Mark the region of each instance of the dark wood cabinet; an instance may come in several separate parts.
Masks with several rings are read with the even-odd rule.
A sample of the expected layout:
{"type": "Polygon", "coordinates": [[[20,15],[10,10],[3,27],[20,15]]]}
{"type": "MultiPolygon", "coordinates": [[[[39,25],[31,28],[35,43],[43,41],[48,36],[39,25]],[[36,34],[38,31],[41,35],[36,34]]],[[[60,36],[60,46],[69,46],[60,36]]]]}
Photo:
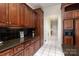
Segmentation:
{"type": "Polygon", "coordinates": [[[20,13],[19,17],[20,15],[20,26],[24,27],[25,19],[25,4],[19,4],[20,13]]]}
{"type": "Polygon", "coordinates": [[[29,26],[31,29],[32,25],[32,11],[29,7],[28,9],[29,15],[29,26]]]}
{"type": "Polygon", "coordinates": [[[24,52],[24,56],[29,56],[29,46],[27,47],[25,47],[24,52]]]}
{"type": "Polygon", "coordinates": [[[24,56],[24,50],[23,50],[19,52],[14,56],[24,56]]]}
{"type": "Polygon", "coordinates": [[[34,23],[33,14],[33,10],[27,6],[25,6],[25,27],[32,28],[34,27],[34,23]]]}
{"type": "Polygon", "coordinates": [[[27,56],[32,56],[35,52],[34,53],[35,48],[34,50],[35,44],[37,42],[31,41],[33,42],[30,42],[26,44],[25,43],[24,55],[27,56]],[[29,45],[29,43],[30,43],[30,44],[29,45]]]}
{"type": "Polygon", "coordinates": [[[64,4],[62,7],[62,14],[64,14],[63,21],[64,21],[63,24],[64,25],[63,28],[63,34],[65,33],[65,30],[74,30],[72,32],[72,36],[69,36],[63,35],[63,42],[64,45],[70,45],[75,46],[79,48],[79,33],[78,35],[79,31],[79,11],[78,6],[79,4],[64,4]]]}
{"type": "Polygon", "coordinates": [[[4,3],[0,3],[0,26],[7,26],[8,20],[8,4],[4,3]]]}
{"type": "Polygon", "coordinates": [[[29,56],[29,50],[30,42],[27,43],[26,41],[24,44],[24,56],[29,56]]]}
{"type": "Polygon", "coordinates": [[[76,42],[76,47],[78,47],[79,49],[79,20],[78,18],[75,22],[75,34],[76,38],[75,36],[76,42]]]}
{"type": "Polygon", "coordinates": [[[33,26],[32,24],[33,28],[35,28],[36,23],[35,25],[36,18],[36,14],[33,10],[32,12],[32,16],[33,20],[32,23],[33,21],[33,26]]]}
{"type": "Polygon", "coordinates": [[[72,32],[73,28],[73,22],[74,24],[73,20],[69,19],[71,20],[67,19],[65,19],[64,22],[63,26],[64,25],[63,29],[64,31],[65,36],[64,34],[64,38],[63,41],[64,39],[64,44],[67,45],[73,45],[73,40],[74,40],[73,36],[73,32],[72,35],[68,36],[70,35],[66,35],[66,33],[71,33],[66,31],[70,31],[71,30],[72,32]]]}
{"type": "Polygon", "coordinates": [[[22,44],[19,45],[15,47],[14,48],[14,54],[18,53],[19,52],[24,49],[24,45],[22,44]]]}
{"type": "Polygon", "coordinates": [[[8,49],[8,50],[1,52],[0,51],[0,56],[12,56],[14,54],[13,49],[8,49]]]}
{"type": "Polygon", "coordinates": [[[29,16],[29,10],[27,6],[26,5],[24,6],[25,10],[25,17],[24,15],[25,19],[25,22],[24,23],[25,27],[29,27],[29,18],[30,14],[29,16]]]}
{"type": "Polygon", "coordinates": [[[0,6],[0,20],[1,18],[0,23],[1,26],[6,26],[6,25],[10,27],[24,27],[33,28],[34,26],[33,12],[33,11],[30,7],[25,4],[21,3],[1,3],[0,6]]]}
{"type": "MultiPolygon", "coordinates": [[[[10,27],[14,27],[15,29],[19,27],[22,28],[35,28],[35,33],[36,37],[35,35],[36,38],[35,39],[33,38],[32,37],[30,41],[29,39],[27,43],[27,41],[23,43],[21,43],[16,46],[12,47],[12,49],[4,51],[0,53],[1,56],[30,56],[34,55],[34,54],[43,44],[43,12],[40,8],[35,10],[32,10],[30,7],[23,3],[5,3],[7,4],[3,3],[5,4],[0,4],[0,26],[10,27]]],[[[27,37],[26,41],[28,39],[27,37]]]]}
{"type": "Polygon", "coordinates": [[[67,20],[68,19],[64,20],[64,29],[73,29],[73,20],[70,19],[69,21],[69,19],[67,20]]]}
{"type": "Polygon", "coordinates": [[[39,40],[36,41],[36,45],[37,51],[39,49],[41,42],[40,44],[39,40]]]}
{"type": "Polygon", "coordinates": [[[40,47],[40,45],[41,43],[39,39],[35,42],[35,47],[34,45],[35,49],[34,47],[35,53],[36,53],[40,47]]]}
{"type": "Polygon", "coordinates": [[[12,3],[10,4],[9,5],[9,26],[19,26],[20,25],[20,21],[19,18],[20,20],[19,13],[19,9],[20,11],[19,6],[19,4],[12,3]]]}
{"type": "Polygon", "coordinates": [[[28,54],[30,56],[32,56],[34,51],[34,47],[33,49],[34,45],[32,43],[29,47],[28,54]]]}
{"type": "Polygon", "coordinates": [[[43,13],[42,9],[38,8],[39,9],[35,9],[36,15],[36,20],[35,21],[36,25],[35,26],[37,30],[35,31],[37,31],[37,35],[41,36],[39,37],[41,41],[41,47],[43,45],[44,37],[43,39],[44,35],[43,37],[44,32],[43,34],[44,30],[43,32],[44,28],[43,30],[44,26],[44,24],[43,20],[44,22],[43,17],[43,13]]]}
{"type": "Polygon", "coordinates": [[[71,36],[65,36],[64,39],[64,44],[67,45],[73,45],[73,37],[71,36]]]}
{"type": "Polygon", "coordinates": [[[34,53],[34,48],[32,47],[35,47],[31,45],[27,47],[24,49],[25,56],[32,56],[34,53]]]}
{"type": "Polygon", "coordinates": [[[0,52],[0,56],[32,56],[38,51],[41,46],[40,47],[41,41],[40,43],[39,37],[36,37],[35,39],[27,41],[18,45],[11,48],[7,50],[0,52]]]}

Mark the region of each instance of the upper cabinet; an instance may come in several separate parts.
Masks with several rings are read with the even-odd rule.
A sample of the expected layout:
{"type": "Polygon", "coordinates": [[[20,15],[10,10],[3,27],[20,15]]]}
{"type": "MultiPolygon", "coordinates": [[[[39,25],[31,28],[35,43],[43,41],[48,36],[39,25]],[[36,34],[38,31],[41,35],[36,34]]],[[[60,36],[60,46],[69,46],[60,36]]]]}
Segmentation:
{"type": "Polygon", "coordinates": [[[33,24],[33,27],[35,27],[36,15],[36,13],[34,12],[32,12],[33,17],[32,15],[33,22],[32,20],[33,24]]]}
{"type": "Polygon", "coordinates": [[[73,29],[73,20],[71,20],[67,19],[69,20],[64,20],[64,29],[73,29]]]}
{"type": "Polygon", "coordinates": [[[34,20],[33,16],[34,18],[33,12],[34,12],[30,7],[23,3],[8,3],[10,4],[6,3],[7,4],[3,3],[5,4],[1,3],[3,4],[0,3],[0,26],[5,25],[3,26],[14,27],[22,27],[33,28],[34,26],[34,20]]]}
{"type": "Polygon", "coordinates": [[[24,14],[25,19],[24,26],[27,27],[29,26],[29,18],[30,14],[29,16],[29,10],[27,6],[26,5],[24,6],[25,10],[25,16],[24,14]]]}
{"type": "Polygon", "coordinates": [[[64,3],[66,4],[62,4],[62,13],[63,19],[71,19],[78,18],[79,16],[79,4],[77,3],[64,3]]]}
{"type": "Polygon", "coordinates": [[[29,19],[29,25],[30,27],[34,27],[34,21],[33,16],[34,18],[33,12],[34,11],[29,8],[29,16],[30,14],[29,19]]]}
{"type": "Polygon", "coordinates": [[[19,12],[20,16],[19,14],[20,18],[20,24],[23,28],[25,20],[25,5],[23,4],[19,4],[20,10],[20,14],[19,12]]]}
{"type": "Polygon", "coordinates": [[[37,8],[39,9],[35,9],[36,15],[35,23],[36,23],[35,27],[37,32],[37,36],[38,34],[40,36],[41,44],[42,46],[43,44],[43,40],[44,42],[43,37],[43,29],[44,31],[43,27],[44,29],[43,25],[44,27],[43,23],[44,24],[43,20],[44,22],[43,17],[43,12],[41,8],[37,8]]]}
{"type": "Polygon", "coordinates": [[[33,10],[29,7],[26,5],[25,8],[25,27],[33,28],[34,27],[34,23],[33,14],[33,10]]]}
{"type": "Polygon", "coordinates": [[[0,3],[0,26],[5,26],[6,24],[7,22],[8,24],[8,4],[4,3],[0,3]]]}
{"type": "Polygon", "coordinates": [[[19,10],[19,4],[16,4],[12,3],[10,4],[9,5],[9,26],[19,26],[20,25],[20,21],[19,18],[20,20],[19,14],[20,16],[19,12],[20,8],[19,10]]]}

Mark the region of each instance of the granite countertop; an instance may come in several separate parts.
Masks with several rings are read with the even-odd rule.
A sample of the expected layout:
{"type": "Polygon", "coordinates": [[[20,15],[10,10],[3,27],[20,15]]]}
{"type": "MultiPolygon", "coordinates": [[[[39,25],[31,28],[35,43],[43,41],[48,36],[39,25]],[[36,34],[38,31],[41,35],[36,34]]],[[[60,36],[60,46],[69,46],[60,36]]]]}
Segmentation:
{"type": "Polygon", "coordinates": [[[36,38],[37,37],[33,38],[25,38],[27,37],[24,38],[12,39],[2,43],[1,45],[0,43],[0,52],[1,52],[8,49],[12,48],[18,45],[19,44],[23,43],[27,41],[27,42],[31,40],[36,38]]]}

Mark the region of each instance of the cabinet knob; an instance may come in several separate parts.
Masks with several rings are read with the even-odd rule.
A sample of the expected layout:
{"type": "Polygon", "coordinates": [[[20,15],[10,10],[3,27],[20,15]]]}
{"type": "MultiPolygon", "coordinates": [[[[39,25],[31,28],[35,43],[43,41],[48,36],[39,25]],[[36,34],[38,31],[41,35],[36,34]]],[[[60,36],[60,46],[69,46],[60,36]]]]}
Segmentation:
{"type": "Polygon", "coordinates": [[[29,45],[28,43],[27,45],[29,45]]]}
{"type": "Polygon", "coordinates": [[[9,21],[5,22],[8,23],[8,22],[9,21]]]}
{"type": "Polygon", "coordinates": [[[10,24],[12,23],[10,22],[9,22],[10,24]]]}

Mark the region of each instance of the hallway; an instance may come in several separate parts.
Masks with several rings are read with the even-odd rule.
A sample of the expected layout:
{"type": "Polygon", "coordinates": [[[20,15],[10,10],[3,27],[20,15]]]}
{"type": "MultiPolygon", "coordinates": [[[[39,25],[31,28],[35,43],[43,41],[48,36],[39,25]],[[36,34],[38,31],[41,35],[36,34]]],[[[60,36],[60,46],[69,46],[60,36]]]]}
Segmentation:
{"type": "Polygon", "coordinates": [[[38,51],[39,52],[35,52],[37,53],[33,56],[64,56],[64,54],[62,50],[62,49],[61,45],[60,47],[57,41],[56,40],[57,36],[56,38],[56,35],[53,35],[51,39],[49,39],[48,43],[44,44],[38,51]]]}

